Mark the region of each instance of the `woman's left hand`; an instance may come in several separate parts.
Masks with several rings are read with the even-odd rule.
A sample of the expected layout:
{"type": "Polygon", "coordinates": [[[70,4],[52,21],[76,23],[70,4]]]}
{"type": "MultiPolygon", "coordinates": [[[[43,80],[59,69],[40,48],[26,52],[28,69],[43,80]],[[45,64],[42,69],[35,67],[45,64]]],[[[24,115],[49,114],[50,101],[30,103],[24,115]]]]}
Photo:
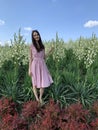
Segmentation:
{"type": "Polygon", "coordinates": [[[51,53],[54,49],[54,46],[52,46],[50,50],[51,53]]]}

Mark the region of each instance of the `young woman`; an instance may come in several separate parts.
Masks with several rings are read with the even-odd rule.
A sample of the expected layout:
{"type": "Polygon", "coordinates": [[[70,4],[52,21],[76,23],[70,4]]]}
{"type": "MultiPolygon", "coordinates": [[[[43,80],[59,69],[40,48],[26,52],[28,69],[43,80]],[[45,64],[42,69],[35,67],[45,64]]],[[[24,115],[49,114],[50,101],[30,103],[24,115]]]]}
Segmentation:
{"type": "MultiPolygon", "coordinates": [[[[29,76],[31,76],[33,88],[33,90],[35,97],[38,102],[42,103],[42,97],[44,92],[44,88],[49,87],[53,82],[52,78],[49,72],[45,62],[45,47],[42,42],[41,37],[38,31],[37,30],[33,30],[32,33],[32,43],[30,47],[30,54],[29,69],[29,76]],[[40,94],[38,98],[37,88],[39,88],[40,94]]],[[[53,48],[52,49],[48,52],[52,52],[53,48]]]]}

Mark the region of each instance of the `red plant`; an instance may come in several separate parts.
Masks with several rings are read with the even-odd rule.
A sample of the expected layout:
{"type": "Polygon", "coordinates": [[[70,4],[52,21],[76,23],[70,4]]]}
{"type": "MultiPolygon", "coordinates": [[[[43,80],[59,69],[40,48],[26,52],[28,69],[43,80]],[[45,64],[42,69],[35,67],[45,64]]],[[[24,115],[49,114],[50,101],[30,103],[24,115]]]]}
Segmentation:
{"type": "Polygon", "coordinates": [[[59,116],[61,111],[59,105],[54,102],[55,101],[51,99],[49,102],[50,103],[46,105],[44,111],[44,115],[43,119],[42,124],[46,129],[47,127],[47,130],[49,129],[50,130],[50,129],[53,130],[57,128],[58,128],[58,126],[59,116]]]}
{"type": "Polygon", "coordinates": [[[65,109],[66,113],[68,119],[73,119],[79,122],[79,121],[84,123],[85,122],[88,120],[86,119],[89,115],[89,110],[83,109],[83,108],[82,104],[78,103],[74,104],[71,104],[66,110],[65,109]]]}
{"type": "Polygon", "coordinates": [[[92,111],[96,113],[97,115],[95,116],[98,116],[98,101],[96,101],[93,103],[92,110],[92,111]]]}
{"type": "Polygon", "coordinates": [[[4,115],[2,118],[2,122],[0,126],[1,130],[13,130],[13,122],[17,117],[19,115],[15,114],[13,117],[12,115],[8,113],[9,114],[4,115]]]}
{"type": "Polygon", "coordinates": [[[27,130],[28,128],[28,122],[24,119],[18,116],[15,120],[14,118],[13,125],[13,130],[27,130]]]}
{"type": "Polygon", "coordinates": [[[87,115],[89,118],[89,111],[82,108],[84,107],[79,103],[76,104],[72,104],[68,107],[64,109],[63,108],[60,116],[59,125],[59,126],[61,129],[62,130],[91,130],[86,117],[87,115]]]}
{"type": "Polygon", "coordinates": [[[28,118],[36,116],[38,109],[39,109],[38,104],[36,101],[29,101],[25,103],[24,102],[21,115],[26,119],[28,119],[28,118]]]}
{"type": "Polygon", "coordinates": [[[9,99],[7,98],[2,98],[0,101],[0,116],[1,118],[7,114],[9,114],[13,115],[17,113],[16,108],[15,110],[16,105],[15,104],[10,97],[9,99]]]}
{"type": "Polygon", "coordinates": [[[39,113],[40,118],[38,118],[37,122],[34,123],[33,121],[32,124],[30,126],[30,130],[54,130],[58,128],[58,123],[60,112],[61,111],[59,105],[57,104],[51,99],[48,104],[47,104],[41,109],[41,113],[39,113]]]}
{"type": "Polygon", "coordinates": [[[0,130],[15,130],[13,129],[20,130],[26,130],[28,129],[24,129],[27,128],[27,123],[22,120],[16,110],[16,105],[12,100],[11,98],[7,99],[9,98],[5,98],[3,97],[0,101],[0,116],[1,120],[0,125],[0,130]]]}
{"type": "Polygon", "coordinates": [[[96,118],[91,122],[92,130],[98,130],[98,118],[96,118]]]}
{"type": "Polygon", "coordinates": [[[25,102],[22,106],[21,113],[18,113],[16,110],[16,104],[11,100],[13,99],[2,98],[0,101],[0,130],[98,130],[98,118],[96,114],[95,116],[93,112],[97,113],[98,111],[98,106],[95,102],[94,104],[90,114],[90,111],[83,108],[83,106],[79,103],[73,104],[69,106],[62,109],[60,109],[60,105],[59,104],[54,102],[55,101],[51,99],[48,103],[43,106],[39,107],[38,103],[35,101],[31,101],[25,102]],[[91,123],[88,122],[92,121],[91,122],[91,123]]]}

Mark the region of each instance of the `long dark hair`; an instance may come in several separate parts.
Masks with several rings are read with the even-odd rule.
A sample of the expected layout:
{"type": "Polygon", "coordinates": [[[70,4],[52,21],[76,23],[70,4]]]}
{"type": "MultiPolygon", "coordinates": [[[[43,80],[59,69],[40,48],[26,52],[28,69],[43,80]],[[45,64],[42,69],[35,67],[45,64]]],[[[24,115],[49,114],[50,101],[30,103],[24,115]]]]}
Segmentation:
{"type": "Polygon", "coordinates": [[[37,30],[33,30],[32,33],[32,42],[34,46],[38,52],[42,51],[44,48],[45,50],[45,48],[42,42],[40,34],[37,30]],[[39,35],[39,41],[38,42],[40,47],[39,49],[33,36],[34,31],[35,32],[39,35]]]}

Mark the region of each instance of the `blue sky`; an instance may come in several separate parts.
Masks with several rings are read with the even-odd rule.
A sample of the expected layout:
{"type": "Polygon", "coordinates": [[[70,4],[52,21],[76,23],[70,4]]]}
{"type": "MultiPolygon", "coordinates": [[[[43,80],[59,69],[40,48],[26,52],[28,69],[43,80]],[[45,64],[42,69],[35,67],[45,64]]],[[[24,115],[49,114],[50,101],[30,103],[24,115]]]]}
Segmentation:
{"type": "Polygon", "coordinates": [[[2,44],[6,41],[8,41],[13,38],[14,33],[18,33],[19,28],[21,28],[21,32],[27,42],[31,43],[31,32],[33,29],[37,29],[40,33],[42,38],[42,40],[50,40],[53,38],[55,39],[56,32],[58,32],[58,36],[66,41],[70,40],[70,39],[74,40],[80,37],[80,36],[87,37],[91,37],[92,33],[95,33],[97,37],[98,35],[98,0],[0,0],[0,44],[2,44]]]}

